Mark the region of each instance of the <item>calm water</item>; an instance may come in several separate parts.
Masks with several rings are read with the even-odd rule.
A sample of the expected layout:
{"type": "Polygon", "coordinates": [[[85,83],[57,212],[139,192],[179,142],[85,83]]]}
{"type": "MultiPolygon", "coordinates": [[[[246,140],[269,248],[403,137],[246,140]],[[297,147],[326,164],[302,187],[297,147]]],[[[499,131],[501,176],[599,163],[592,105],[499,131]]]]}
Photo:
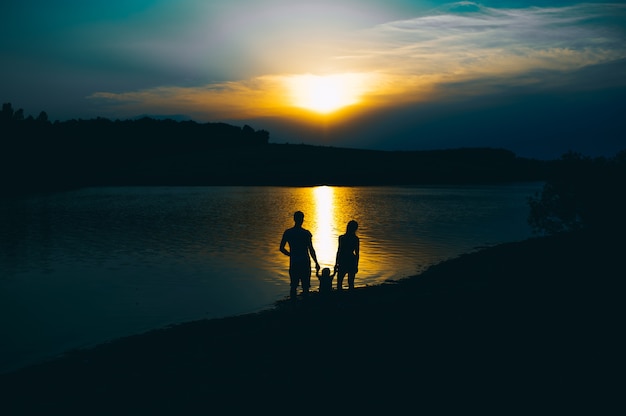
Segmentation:
{"type": "Polygon", "coordinates": [[[317,255],[322,267],[334,265],[337,239],[350,219],[358,220],[362,254],[356,285],[371,285],[414,275],[430,265],[486,245],[519,240],[532,236],[526,221],[528,210],[526,198],[542,187],[539,183],[498,186],[444,187],[324,187],[302,188],[266,187],[182,187],[97,188],[0,201],[0,372],[53,356],[66,351],[180,322],[259,311],[288,295],[287,258],[277,250],[283,230],[293,225],[292,212],[301,209],[305,214],[305,227],[312,231],[317,255]]]}

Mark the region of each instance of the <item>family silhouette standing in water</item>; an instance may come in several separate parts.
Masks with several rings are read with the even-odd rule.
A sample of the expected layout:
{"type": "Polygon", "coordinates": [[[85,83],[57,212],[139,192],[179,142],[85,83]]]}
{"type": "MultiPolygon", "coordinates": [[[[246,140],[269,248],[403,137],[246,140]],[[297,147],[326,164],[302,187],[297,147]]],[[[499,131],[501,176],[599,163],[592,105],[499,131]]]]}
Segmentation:
{"type": "Polygon", "coordinates": [[[353,220],[348,222],[345,234],[339,236],[335,265],[332,274],[330,268],[320,269],[315,250],[312,243],[312,233],[302,226],[304,221],[304,215],[300,210],[293,214],[294,226],[284,231],[280,245],[280,251],[289,257],[290,295],[292,299],[296,297],[298,286],[301,286],[303,295],[308,295],[311,284],[311,258],[315,262],[316,274],[320,282],[320,293],[329,293],[332,289],[332,280],[337,274],[337,290],[343,290],[343,281],[346,275],[348,276],[348,288],[353,290],[359,261],[359,238],[356,234],[358,223],[353,220]]]}

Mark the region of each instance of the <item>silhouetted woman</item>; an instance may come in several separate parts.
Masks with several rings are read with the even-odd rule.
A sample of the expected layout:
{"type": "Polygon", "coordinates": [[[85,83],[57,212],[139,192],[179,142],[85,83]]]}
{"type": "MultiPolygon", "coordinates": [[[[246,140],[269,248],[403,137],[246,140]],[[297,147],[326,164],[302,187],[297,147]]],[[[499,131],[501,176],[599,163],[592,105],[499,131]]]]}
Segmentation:
{"type": "Polygon", "coordinates": [[[343,290],[342,286],[343,280],[346,274],[348,275],[348,283],[349,289],[353,289],[355,280],[356,273],[358,272],[359,254],[359,238],[356,234],[358,227],[358,223],[352,220],[347,223],[346,233],[338,237],[338,247],[335,267],[337,271],[337,290],[343,290]]]}

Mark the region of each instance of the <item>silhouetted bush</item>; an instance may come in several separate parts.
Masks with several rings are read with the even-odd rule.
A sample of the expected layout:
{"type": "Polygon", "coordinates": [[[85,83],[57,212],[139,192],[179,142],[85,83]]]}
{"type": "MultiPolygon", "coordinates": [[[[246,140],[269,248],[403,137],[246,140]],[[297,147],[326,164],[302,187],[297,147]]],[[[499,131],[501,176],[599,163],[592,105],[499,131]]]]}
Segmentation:
{"type": "Polygon", "coordinates": [[[528,220],[534,232],[552,234],[560,232],[581,230],[606,231],[624,230],[625,226],[626,202],[624,191],[626,187],[626,149],[612,158],[590,158],[571,152],[564,155],[554,165],[553,171],[541,192],[529,198],[530,212],[528,220]]]}

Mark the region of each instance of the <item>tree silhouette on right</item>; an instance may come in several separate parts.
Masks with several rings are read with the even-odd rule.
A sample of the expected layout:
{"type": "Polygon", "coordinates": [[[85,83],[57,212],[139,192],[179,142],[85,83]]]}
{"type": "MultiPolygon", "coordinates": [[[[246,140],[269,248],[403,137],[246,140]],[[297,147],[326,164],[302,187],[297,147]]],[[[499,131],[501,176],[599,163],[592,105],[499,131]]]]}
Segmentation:
{"type": "Polygon", "coordinates": [[[585,157],[578,153],[571,152],[564,154],[556,164],[552,173],[541,191],[528,199],[530,210],[528,221],[535,233],[554,234],[562,232],[582,230],[605,232],[613,232],[626,229],[626,196],[623,192],[626,188],[626,150],[621,150],[615,157],[609,158],[600,157],[596,158],[585,157]]]}

